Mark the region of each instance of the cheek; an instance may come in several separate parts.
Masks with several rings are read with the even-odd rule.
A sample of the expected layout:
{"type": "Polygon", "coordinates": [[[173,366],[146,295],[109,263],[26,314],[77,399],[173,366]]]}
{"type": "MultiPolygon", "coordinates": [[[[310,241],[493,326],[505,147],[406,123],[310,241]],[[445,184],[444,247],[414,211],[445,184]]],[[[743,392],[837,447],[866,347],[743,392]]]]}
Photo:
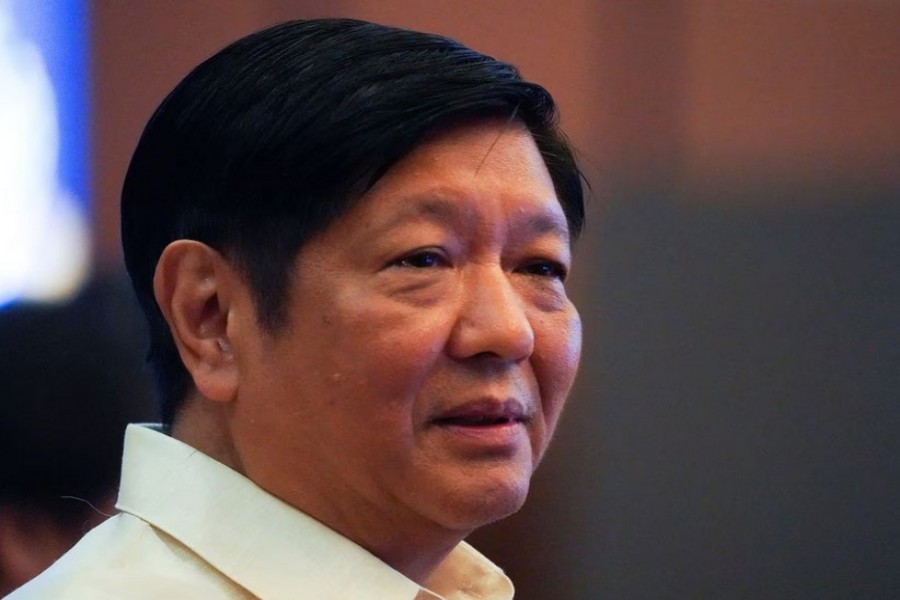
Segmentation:
{"type": "Polygon", "coordinates": [[[345,388],[351,387],[359,394],[370,397],[375,393],[381,396],[380,401],[389,404],[405,402],[423,386],[439,357],[446,342],[446,327],[442,320],[435,318],[429,311],[415,310],[388,301],[369,298],[364,301],[353,301],[351,310],[344,306],[331,312],[329,318],[324,321],[324,362],[328,364],[335,384],[345,388]]]}
{"type": "Polygon", "coordinates": [[[537,333],[533,361],[541,393],[542,407],[547,428],[548,437],[552,434],[573,384],[580,360],[582,339],[582,331],[580,317],[572,306],[564,316],[544,321],[541,331],[537,333]]]}

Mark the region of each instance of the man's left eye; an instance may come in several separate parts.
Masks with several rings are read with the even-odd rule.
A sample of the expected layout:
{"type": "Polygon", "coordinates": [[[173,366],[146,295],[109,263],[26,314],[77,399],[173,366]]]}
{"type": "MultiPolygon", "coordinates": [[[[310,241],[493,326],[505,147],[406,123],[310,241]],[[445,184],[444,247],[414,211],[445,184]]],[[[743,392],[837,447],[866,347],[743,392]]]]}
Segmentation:
{"type": "Polygon", "coordinates": [[[448,262],[444,255],[437,251],[431,250],[423,250],[408,255],[394,263],[398,266],[420,269],[426,269],[444,265],[448,262]]]}
{"type": "Polygon", "coordinates": [[[523,266],[520,271],[527,274],[547,278],[553,278],[565,281],[567,274],[567,269],[562,264],[552,261],[536,261],[523,266]]]}

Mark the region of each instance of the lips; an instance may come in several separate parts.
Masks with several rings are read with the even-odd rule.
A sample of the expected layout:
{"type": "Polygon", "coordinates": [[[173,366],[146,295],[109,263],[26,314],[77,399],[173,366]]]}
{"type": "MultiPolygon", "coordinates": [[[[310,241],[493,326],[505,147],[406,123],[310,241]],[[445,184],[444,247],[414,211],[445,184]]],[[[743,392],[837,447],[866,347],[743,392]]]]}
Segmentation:
{"type": "Polygon", "coordinates": [[[450,426],[480,428],[484,428],[523,423],[527,423],[530,419],[530,415],[523,404],[517,400],[510,400],[502,401],[487,399],[463,404],[441,412],[431,419],[431,423],[438,426],[450,426]]]}

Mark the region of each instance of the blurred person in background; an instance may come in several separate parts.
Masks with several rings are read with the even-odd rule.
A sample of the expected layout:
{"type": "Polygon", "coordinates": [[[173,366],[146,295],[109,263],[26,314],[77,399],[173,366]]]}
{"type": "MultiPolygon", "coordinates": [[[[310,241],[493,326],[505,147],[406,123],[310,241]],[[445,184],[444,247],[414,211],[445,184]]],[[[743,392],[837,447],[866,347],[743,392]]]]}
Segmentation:
{"type": "Polygon", "coordinates": [[[66,304],[19,304],[0,309],[0,595],[4,595],[40,573],[79,540],[84,533],[112,513],[118,483],[123,429],[127,423],[154,419],[149,378],[142,364],[140,319],[126,286],[112,281],[96,281],[66,304]]]}

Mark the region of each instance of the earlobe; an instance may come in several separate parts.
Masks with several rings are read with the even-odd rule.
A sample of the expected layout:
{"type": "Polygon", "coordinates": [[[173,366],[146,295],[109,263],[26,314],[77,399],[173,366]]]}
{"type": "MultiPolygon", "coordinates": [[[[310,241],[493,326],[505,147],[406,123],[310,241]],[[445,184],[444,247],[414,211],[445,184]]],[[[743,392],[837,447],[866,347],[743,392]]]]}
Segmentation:
{"type": "Polygon", "coordinates": [[[237,367],[228,328],[229,317],[237,278],[228,261],[214,249],[202,243],[191,240],[177,240],[165,248],[158,262],[154,278],[154,291],[157,302],[168,324],[183,363],[192,376],[198,392],[211,400],[228,401],[233,399],[237,390],[237,367]]]}

